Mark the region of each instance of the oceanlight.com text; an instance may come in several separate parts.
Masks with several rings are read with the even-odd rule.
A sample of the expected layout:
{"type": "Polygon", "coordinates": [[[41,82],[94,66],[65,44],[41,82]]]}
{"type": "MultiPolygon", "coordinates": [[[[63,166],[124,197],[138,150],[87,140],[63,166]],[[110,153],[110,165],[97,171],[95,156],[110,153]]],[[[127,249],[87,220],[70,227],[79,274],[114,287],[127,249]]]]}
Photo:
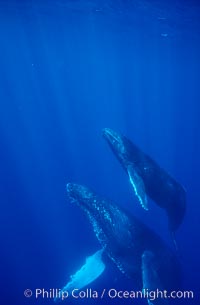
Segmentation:
{"type": "Polygon", "coordinates": [[[71,291],[64,290],[51,288],[52,289],[36,288],[35,290],[27,289],[24,292],[24,296],[28,298],[33,297],[36,299],[51,299],[64,300],[69,298],[80,299],[101,299],[105,298],[114,299],[147,299],[153,301],[156,299],[194,299],[194,291],[171,291],[163,290],[155,289],[157,290],[144,289],[140,291],[130,290],[131,291],[123,290],[118,290],[114,288],[98,290],[89,289],[81,290],[76,288],[71,291]]]}

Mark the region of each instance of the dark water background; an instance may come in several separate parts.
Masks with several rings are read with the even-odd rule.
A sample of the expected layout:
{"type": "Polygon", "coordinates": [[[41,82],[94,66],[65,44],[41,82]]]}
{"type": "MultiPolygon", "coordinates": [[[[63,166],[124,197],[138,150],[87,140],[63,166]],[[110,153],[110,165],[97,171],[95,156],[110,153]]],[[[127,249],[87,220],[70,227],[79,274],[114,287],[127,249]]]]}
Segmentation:
{"type": "MultiPolygon", "coordinates": [[[[75,271],[83,264],[86,257],[100,248],[89,224],[79,209],[71,204],[67,198],[65,188],[67,182],[75,182],[84,184],[127,208],[159,233],[170,244],[165,214],[152,203],[150,213],[146,214],[137,204],[127,177],[106,144],[101,135],[102,128],[109,127],[124,133],[184,185],[187,191],[187,214],[177,234],[183,268],[184,288],[195,291],[195,300],[187,300],[186,304],[199,304],[199,259],[200,255],[199,238],[200,197],[199,193],[200,151],[200,90],[200,35],[200,5],[194,1],[109,1],[102,0],[46,1],[0,1],[0,200],[1,206],[0,221],[1,241],[1,304],[21,305],[26,304],[53,304],[51,300],[37,300],[24,298],[23,291],[28,288],[61,288],[75,271]]],[[[91,286],[94,290],[106,287],[130,288],[130,283],[108,263],[108,270],[91,286]]],[[[68,304],[97,304],[101,301],[87,300],[68,300],[68,304]]],[[[140,301],[114,300],[110,304],[144,304],[140,301]]]]}

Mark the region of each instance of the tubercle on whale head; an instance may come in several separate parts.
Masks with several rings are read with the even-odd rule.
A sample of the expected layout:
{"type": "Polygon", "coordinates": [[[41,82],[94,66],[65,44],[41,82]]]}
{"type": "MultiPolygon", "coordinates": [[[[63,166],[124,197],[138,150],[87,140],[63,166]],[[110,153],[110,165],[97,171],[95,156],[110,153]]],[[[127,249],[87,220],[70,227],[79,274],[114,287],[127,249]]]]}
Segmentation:
{"type": "Polygon", "coordinates": [[[86,187],[82,185],[73,183],[68,183],[66,187],[67,193],[71,201],[73,202],[83,210],[91,215],[96,215],[100,214],[102,208],[104,208],[101,201],[101,206],[98,200],[97,196],[93,191],[86,187]]]}
{"type": "Polygon", "coordinates": [[[67,192],[69,195],[69,196],[74,198],[75,200],[81,193],[82,197],[84,193],[86,198],[87,197],[88,197],[86,190],[87,189],[83,186],[75,183],[67,183],[66,188],[67,192]]]}
{"type": "Polygon", "coordinates": [[[109,205],[104,199],[99,197],[92,191],[86,187],[78,184],[68,183],[66,189],[67,187],[67,192],[70,199],[73,202],[84,211],[89,219],[89,220],[93,227],[93,229],[99,241],[105,241],[107,232],[111,232],[113,223],[112,222],[112,218],[109,211],[109,205]],[[105,224],[103,225],[104,229],[102,229],[102,224],[105,224]]]}
{"type": "Polygon", "coordinates": [[[72,199],[83,202],[89,202],[87,201],[95,197],[95,194],[90,190],[86,187],[82,185],[74,183],[69,183],[66,185],[66,189],[69,197],[72,199]]]}
{"type": "Polygon", "coordinates": [[[125,247],[129,249],[132,245],[132,239],[130,231],[130,220],[127,214],[122,210],[114,203],[105,199],[105,198],[99,196],[88,188],[79,184],[67,183],[67,192],[70,199],[73,202],[85,212],[90,222],[97,237],[101,244],[105,246],[107,240],[112,236],[113,240],[117,246],[116,247],[125,247]]]}

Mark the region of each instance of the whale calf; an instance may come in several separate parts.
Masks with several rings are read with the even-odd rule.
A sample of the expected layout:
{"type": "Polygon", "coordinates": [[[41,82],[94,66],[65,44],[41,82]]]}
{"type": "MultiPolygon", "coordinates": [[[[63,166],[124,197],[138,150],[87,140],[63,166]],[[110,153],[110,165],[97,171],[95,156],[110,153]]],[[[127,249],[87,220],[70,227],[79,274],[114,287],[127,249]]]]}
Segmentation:
{"type": "MultiPolygon", "coordinates": [[[[91,190],[84,186],[72,183],[67,183],[67,192],[71,201],[79,206],[84,212],[92,226],[98,240],[104,252],[113,262],[116,266],[123,274],[134,282],[136,287],[140,289],[146,288],[161,287],[169,291],[180,289],[181,283],[181,269],[176,255],[162,240],[158,235],[139,220],[131,214],[120,207],[116,204],[106,199],[99,196],[91,190]]],[[[83,282],[87,282],[87,277],[90,278],[88,267],[83,282]]],[[[98,276],[98,272],[94,275],[94,279],[98,276]]],[[[79,281],[79,287],[83,286],[79,281]]],[[[151,304],[157,304],[156,302],[151,304]]]]}
{"type": "Polygon", "coordinates": [[[185,214],[186,204],[186,194],[184,188],[172,177],[163,169],[150,157],[141,150],[126,137],[109,128],[103,128],[103,136],[106,140],[117,158],[127,173],[129,177],[130,182],[134,189],[135,193],[138,198],[140,203],[144,209],[148,210],[148,207],[146,195],[147,195],[160,207],[166,210],[168,216],[169,228],[172,233],[178,229],[183,220],[185,214]]]}

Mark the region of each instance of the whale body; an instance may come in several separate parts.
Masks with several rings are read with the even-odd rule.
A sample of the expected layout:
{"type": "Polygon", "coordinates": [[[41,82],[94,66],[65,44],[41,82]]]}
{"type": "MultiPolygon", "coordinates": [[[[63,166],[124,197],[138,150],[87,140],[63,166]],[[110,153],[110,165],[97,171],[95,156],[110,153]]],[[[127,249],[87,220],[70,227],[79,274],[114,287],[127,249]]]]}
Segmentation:
{"type": "Polygon", "coordinates": [[[181,281],[181,271],[179,262],[175,254],[162,240],[158,235],[139,220],[131,214],[120,207],[116,204],[104,198],[102,198],[86,187],[78,184],[69,183],[67,186],[67,192],[72,202],[78,205],[84,212],[92,226],[98,240],[104,252],[114,263],[119,270],[127,277],[132,280],[139,289],[157,287],[162,287],[168,291],[180,289],[181,281]]]}
{"type": "Polygon", "coordinates": [[[106,140],[117,158],[127,173],[129,177],[130,182],[134,189],[135,193],[138,198],[140,203],[144,209],[148,210],[148,207],[146,195],[147,195],[160,207],[166,210],[168,217],[170,231],[173,232],[179,227],[183,220],[185,214],[186,204],[186,194],[184,188],[172,177],[163,169],[149,156],[141,150],[126,137],[109,128],[105,128],[103,131],[103,136],[106,140]]]}

